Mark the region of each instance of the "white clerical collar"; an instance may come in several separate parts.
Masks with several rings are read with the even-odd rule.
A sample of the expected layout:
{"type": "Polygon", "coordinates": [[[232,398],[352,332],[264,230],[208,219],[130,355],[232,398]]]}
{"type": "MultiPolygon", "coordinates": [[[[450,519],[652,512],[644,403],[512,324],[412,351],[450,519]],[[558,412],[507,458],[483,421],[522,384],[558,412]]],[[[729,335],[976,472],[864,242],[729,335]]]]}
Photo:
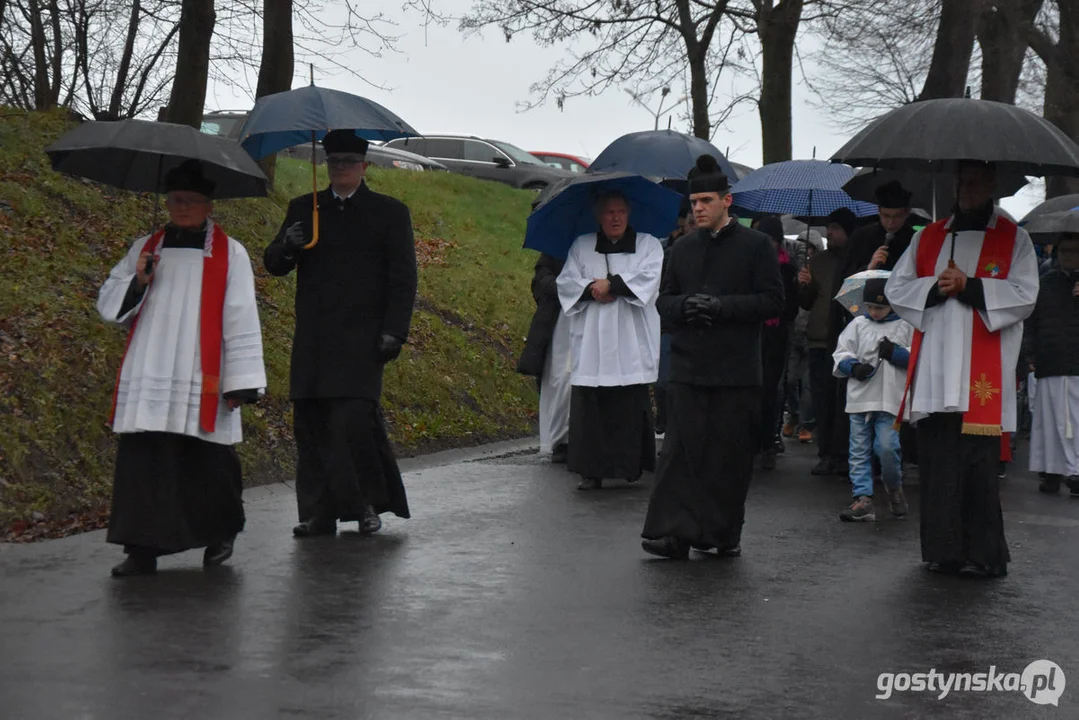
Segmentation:
{"type": "Polygon", "coordinates": [[[360,186],[359,185],[350,193],[344,197],[340,196],[336,191],[336,190],[331,187],[331,191],[335,199],[344,201],[349,199],[359,190],[360,186]]]}

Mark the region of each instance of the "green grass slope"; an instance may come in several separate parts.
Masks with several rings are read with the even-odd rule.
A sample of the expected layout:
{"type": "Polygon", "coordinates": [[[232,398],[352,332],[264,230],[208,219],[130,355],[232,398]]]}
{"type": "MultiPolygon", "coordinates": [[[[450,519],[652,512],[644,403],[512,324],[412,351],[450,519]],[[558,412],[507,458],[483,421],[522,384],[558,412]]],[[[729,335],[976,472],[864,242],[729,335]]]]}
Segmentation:
{"type": "MultiPolygon", "coordinates": [[[[134,238],[148,231],[153,223],[153,197],[118,191],[51,172],[42,149],[69,127],[59,115],[8,116],[0,120],[0,536],[61,534],[100,524],[109,498],[115,440],[106,423],[124,335],[101,321],[94,307],[99,286],[134,238]]],[[[420,261],[419,296],[409,345],[386,373],[384,404],[394,442],[405,453],[524,435],[534,426],[534,385],[513,371],[533,306],[528,288],[535,254],[519,250],[531,194],[446,173],[420,173],[372,168],[368,180],[373,189],[402,199],[411,209],[420,261]]],[[[239,448],[249,483],[287,479],[295,469],[287,383],[294,317],[295,277],[272,278],[261,268],[261,253],[278,228],[289,198],[310,190],[310,166],[287,160],[278,165],[277,189],[271,198],[219,202],[214,215],[219,223],[247,247],[255,266],[269,385],[267,399],[245,411],[245,441],[239,448]]]]}

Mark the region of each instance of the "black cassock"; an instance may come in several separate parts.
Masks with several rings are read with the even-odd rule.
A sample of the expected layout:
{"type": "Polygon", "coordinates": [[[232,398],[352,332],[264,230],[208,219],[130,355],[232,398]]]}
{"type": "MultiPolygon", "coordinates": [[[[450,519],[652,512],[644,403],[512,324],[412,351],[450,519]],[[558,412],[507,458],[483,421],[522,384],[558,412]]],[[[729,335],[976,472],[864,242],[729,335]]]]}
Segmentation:
{"type": "Polygon", "coordinates": [[[407,340],[417,287],[417,272],[412,227],[408,208],[398,200],[371,191],[364,182],[351,197],[343,201],[330,190],[319,192],[320,240],[313,248],[289,255],[283,231],[295,222],[303,223],[306,237],[311,238],[312,195],[292,199],[279,235],[265,250],[264,263],[270,274],[281,276],[297,269],[296,320],[290,378],[290,396],[294,403],[294,425],[299,457],[297,472],[297,500],[300,520],[322,519],[359,520],[365,507],[409,518],[407,498],[379,405],[384,365],[378,359],[379,338],[384,334],[407,340]]]}
{"type": "Polygon", "coordinates": [[[767,235],[745,228],[733,221],[716,235],[704,228],[682,239],[672,248],[657,305],[665,322],[674,327],[667,397],[669,414],[666,434],[658,463],[657,478],[641,536],[647,539],[674,538],[701,548],[733,548],[740,543],[745,501],[752,474],[753,457],[759,445],[762,383],[761,328],[764,321],[783,312],[784,294],[778,260],[767,235]],[[708,328],[687,325],[682,309],[687,296],[702,292],[722,299],[721,317],[708,328]]]}

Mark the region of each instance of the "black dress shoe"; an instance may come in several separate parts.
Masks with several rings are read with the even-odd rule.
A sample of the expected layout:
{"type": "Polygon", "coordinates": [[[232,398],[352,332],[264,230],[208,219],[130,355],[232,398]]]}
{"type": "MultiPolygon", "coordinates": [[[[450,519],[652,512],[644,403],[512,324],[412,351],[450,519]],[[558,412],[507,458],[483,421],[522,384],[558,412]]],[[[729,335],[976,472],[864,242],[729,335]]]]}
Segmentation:
{"type": "Polygon", "coordinates": [[[642,548],[650,554],[672,559],[688,560],[690,545],[674,537],[665,537],[657,539],[646,539],[642,541],[642,548]]]}
{"type": "Polygon", "coordinates": [[[578,486],[578,490],[597,490],[602,488],[602,478],[583,478],[578,486]]]}
{"type": "Polygon", "coordinates": [[[157,565],[156,556],[132,553],[122,562],[111,569],[111,575],[114,577],[128,577],[144,575],[152,575],[156,573],[157,565]]]}
{"type": "Polygon", "coordinates": [[[832,461],[826,458],[822,458],[818,463],[811,471],[811,475],[818,476],[828,476],[836,474],[832,461]]]}
{"type": "Polygon", "coordinates": [[[720,556],[732,558],[740,557],[742,554],[740,544],[733,546],[718,549],[717,551],[720,556]]]}
{"type": "Polygon", "coordinates": [[[332,521],[315,519],[309,519],[301,522],[294,527],[293,531],[294,537],[310,537],[336,534],[336,521],[332,521]]]}
{"type": "Polygon", "coordinates": [[[563,443],[554,447],[552,452],[551,459],[551,464],[566,464],[568,461],[568,445],[563,443]]]}
{"type": "Polygon", "coordinates": [[[204,552],[203,563],[204,567],[211,567],[221,565],[233,555],[235,537],[207,546],[204,552]]]}
{"type": "Polygon", "coordinates": [[[382,527],[382,522],[378,514],[370,506],[365,509],[364,517],[359,523],[359,532],[362,534],[372,534],[378,532],[382,527]]]}
{"type": "Polygon", "coordinates": [[[959,573],[964,576],[979,578],[998,578],[1008,576],[1006,565],[990,566],[986,566],[976,563],[971,563],[963,568],[959,573]]]}
{"type": "Polygon", "coordinates": [[[963,563],[959,562],[930,562],[927,567],[930,572],[949,575],[958,575],[963,567],[963,563]]]}

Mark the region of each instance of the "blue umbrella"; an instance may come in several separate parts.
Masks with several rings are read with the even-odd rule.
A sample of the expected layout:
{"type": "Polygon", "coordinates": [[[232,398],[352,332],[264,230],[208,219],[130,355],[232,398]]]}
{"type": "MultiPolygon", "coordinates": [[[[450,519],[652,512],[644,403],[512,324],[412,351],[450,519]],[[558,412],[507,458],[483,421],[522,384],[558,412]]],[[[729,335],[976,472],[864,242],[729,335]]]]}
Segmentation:
{"type": "Polygon", "coordinates": [[[357,135],[369,140],[385,140],[418,135],[417,131],[385,107],[365,98],[340,91],[310,85],[299,89],[273,94],[259,98],[240,131],[240,144],[254,159],[259,160],[296,145],[321,139],[327,132],[337,129],[355,129],[357,135]]]}
{"type": "Polygon", "coordinates": [[[528,219],[524,247],[564,259],[577,236],[598,231],[598,224],[593,212],[594,201],[603,193],[616,190],[626,196],[630,204],[629,224],[637,231],[659,237],[665,236],[675,228],[682,196],[643,177],[626,173],[585,174],[563,181],[561,187],[538,206],[528,219]]]}
{"type": "Polygon", "coordinates": [[[700,155],[709,154],[715,157],[724,173],[731,179],[737,178],[738,174],[725,157],[716,147],[706,140],[670,130],[660,130],[631,133],[620,137],[607,146],[589,167],[587,173],[611,171],[629,173],[655,178],[684,180],[700,155]]]}
{"type": "Polygon", "coordinates": [[[841,188],[855,173],[854,169],[846,165],[815,160],[793,160],[766,165],[754,171],[736,183],[732,189],[735,207],[756,214],[791,215],[816,218],[824,217],[840,208],[849,208],[857,217],[868,217],[879,213],[876,204],[854,200],[841,188]]]}

